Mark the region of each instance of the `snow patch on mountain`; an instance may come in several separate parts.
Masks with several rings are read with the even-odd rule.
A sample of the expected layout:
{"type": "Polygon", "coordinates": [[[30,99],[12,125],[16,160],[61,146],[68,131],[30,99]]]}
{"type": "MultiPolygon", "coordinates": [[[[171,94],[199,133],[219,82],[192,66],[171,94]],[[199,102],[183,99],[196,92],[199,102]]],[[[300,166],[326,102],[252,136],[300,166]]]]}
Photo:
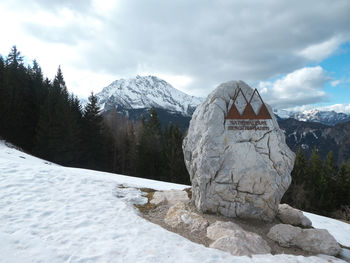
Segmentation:
{"type": "Polygon", "coordinates": [[[202,98],[191,96],[174,88],[167,82],[154,76],[136,76],[136,78],[124,79],[120,79],[113,82],[108,86],[104,88],[101,92],[97,94],[101,108],[107,111],[113,108],[126,110],[131,109],[151,108],[152,107],[165,109],[170,111],[179,112],[186,116],[191,116],[194,110],[203,100],[202,98]]]}
{"type": "Polygon", "coordinates": [[[339,123],[350,121],[350,115],[344,113],[332,111],[322,111],[317,109],[307,110],[301,112],[297,112],[284,110],[274,109],[274,113],[282,119],[293,118],[300,121],[309,122],[316,122],[324,124],[333,126],[339,123]]]}

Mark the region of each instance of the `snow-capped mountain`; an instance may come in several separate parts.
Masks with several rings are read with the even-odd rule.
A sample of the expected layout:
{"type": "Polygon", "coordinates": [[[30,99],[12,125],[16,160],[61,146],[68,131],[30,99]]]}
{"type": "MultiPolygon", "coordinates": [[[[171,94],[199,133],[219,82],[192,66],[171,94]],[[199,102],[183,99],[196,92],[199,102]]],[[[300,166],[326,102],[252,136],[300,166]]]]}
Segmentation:
{"type": "Polygon", "coordinates": [[[170,84],[165,81],[154,76],[136,76],[136,78],[124,79],[117,80],[113,82],[108,86],[104,88],[101,92],[97,94],[101,108],[107,111],[113,108],[117,108],[117,111],[125,112],[125,110],[146,109],[153,107],[179,113],[185,116],[191,116],[196,107],[204,100],[202,98],[191,96],[180,91],[171,86],[170,84]]]}
{"type": "Polygon", "coordinates": [[[276,115],[282,119],[291,118],[301,121],[308,122],[316,122],[321,123],[327,125],[333,126],[339,123],[350,121],[350,115],[343,113],[338,113],[334,111],[321,111],[317,109],[314,109],[301,112],[296,112],[283,110],[279,110],[275,109],[274,112],[276,115]]]}

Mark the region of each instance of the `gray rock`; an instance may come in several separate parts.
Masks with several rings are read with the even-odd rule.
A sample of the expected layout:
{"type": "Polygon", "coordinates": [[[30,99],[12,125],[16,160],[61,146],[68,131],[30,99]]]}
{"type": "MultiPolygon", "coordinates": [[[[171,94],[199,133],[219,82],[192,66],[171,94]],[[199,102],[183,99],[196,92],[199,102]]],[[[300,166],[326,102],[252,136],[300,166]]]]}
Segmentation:
{"type": "Polygon", "coordinates": [[[302,249],[309,252],[325,254],[333,256],[337,255],[341,252],[341,248],[335,239],[327,230],[323,229],[304,229],[296,238],[296,245],[302,249]]]}
{"type": "Polygon", "coordinates": [[[295,155],[286,145],[284,133],[280,130],[271,108],[266,104],[267,115],[271,115],[271,119],[250,119],[246,120],[238,119],[227,119],[233,105],[240,110],[244,110],[245,101],[242,92],[251,102],[252,108],[259,113],[262,104],[256,94],[252,96],[254,91],[242,81],[232,81],[222,84],[213,91],[202,104],[198,106],[192,117],[187,135],[183,142],[183,148],[186,166],[189,172],[192,185],[192,199],[199,210],[205,212],[219,213],[225,216],[245,218],[255,218],[270,221],[275,217],[281,198],[290,185],[291,180],[290,173],[293,167],[295,155]]]}
{"type": "Polygon", "coordinates": [[[209,223],[206,219],[199,215],[199,214],[191,212],[186,209],[186,207],[183,202],[179,202],[174,205],[170,207],[164,219],[164,221],[167,225],[172,227],[175,228],[181,226],[182,224],[186,227],[190,229],[191,232],[200,231],[204,231],[209,224],[209,223]]]}
{"type": "Polygon", "coordinates": [[[277,217],[280,219],[282,223],[286,224],[290,224],[295,226],[310,227],[311,227],[312,223],[301,211],[292,207],[287,204],[280,204],[278,208],[278,210],[277,217]]]}
{"type": "Polygon", "coordinates": [[[347,262],[350,262],[350,249],[344,248],[342,248],[340,254],[339,252],[339,257],[347,262]]]}
{"type": "Polygon", "coordinates": [[[285,247],[290,247],[296,245],[296,237],[302,232],[301,228],[285,224],[280,224],[273,226],[270,230],[267,235],[269,238],[277,242],[280,246],[285,247]]]}
{"type": "Polygon", "coordinates": [[[188,197],[188,195],[186,191],[178,190],[168,190],[164,191],[156,191],[153,196],[152,200],[149,202],[152,204],[158,205],[163,204],[173,205],[177,203],[177,202],[181,202],[185,203],[190,201],[188,197]]]}
{"type": "Polygon", "coordinates": [[[180,202],[179,202],[174,205],[170,207],[164,219],[164,221],[167,225],[172,227],[174,228],[179,226],[183,222],[181,218],[185,213],[188,213],[185,208],[185,207],[184,203],[180,202]]]}
{"type": "Polygon", "coordinates": [[[191,232],[202,231],[206,230],[207,226],[208,228],[209,223],[207,220],[198,214],[196,213],[191,212],[183,214],[181,218],[185,225],[189,226],[191,232]]]}
{"type": "Polygon", "coordinates": [[[234,232],[237,231],[243,231],[243,229],[238,225],[232,222],[230,222],[216,221],[216,222],[210,225],[207,229],[207,236],[209,239],[216,240],[224,236],[230,235],[234,235],[234,232]]]}
{"type": "Polygon", "coordinates": [[[285,247],[296,246],[305,251],[316,253],[329,255],[333,256],[337,255],[341,252],[341,248],[335,239],[327,230],[323,229],[302,229],[302,228],[284,224],[279,224],[272,227],[267,235],[271,239],[279,243],[280,245],[285,247]]]}
{"type": "Polygon", "coordinates": [[[266,241],[261,238],[262,237],[257,234],[241,230],[235,230],[233,235],[229,235],[223,236],[218,239],[211,244],[210,247],[218,249],[224,251],[229,252],[233,255],[240,256],[250,256],[254,254],[267,254],[271,252],[271,248],[268,245],[266,241]]]}

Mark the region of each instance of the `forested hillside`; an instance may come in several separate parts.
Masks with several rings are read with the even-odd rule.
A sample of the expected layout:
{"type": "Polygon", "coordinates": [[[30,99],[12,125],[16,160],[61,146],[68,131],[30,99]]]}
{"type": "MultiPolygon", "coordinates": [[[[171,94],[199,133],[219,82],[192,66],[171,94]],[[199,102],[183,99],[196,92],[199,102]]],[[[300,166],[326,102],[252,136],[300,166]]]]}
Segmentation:
{"type": "Polygon", "coordinates": [[[138,121],[129,121],[115,112],[111,112],[107,117],[103,117],[97,103],[97,97],[93,94],[89,97],[89,101],[83,109],[78,98],[68,92],[61,68],[58,67],[57,73],[53,80],[44,77],[37,61],[33,61],[32,65],[25,65],[23,57],[14,45],[8,56],[4,58],[0,57],[0,136],[28,152],[45,159],[63,165],[101,170],[166,181],[182,183],[189,183],[189,178],[183,160],[181,145],[183,135],[180,129],[175,125],[171,124],[162,129],[156,111],[152,109],[148,117],[138,121]]]}

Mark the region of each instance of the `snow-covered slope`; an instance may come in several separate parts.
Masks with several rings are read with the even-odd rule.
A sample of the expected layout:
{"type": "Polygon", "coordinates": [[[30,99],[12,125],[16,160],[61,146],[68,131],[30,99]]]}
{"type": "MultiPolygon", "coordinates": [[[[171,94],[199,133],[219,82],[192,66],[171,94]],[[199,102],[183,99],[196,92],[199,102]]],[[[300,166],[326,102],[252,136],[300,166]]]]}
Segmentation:
{"type": "Polygon", "coordinates": [[[339,123],[350,121],[350,115],[344,113],[340,113],[333,111],[321,111],[317,109],[314,109],[300,112],[296,112],[283,110],[279,110],[275,109],[274,112],[278,116],[283,119],[289,118],[293,118],[300,121],[311,122],[318,122],[327,125],[331,125],[331,126],[335,125],[339,123]]]}
{"type": "MultiPolygon", "coordinates": [[[[0,141],[0,262],[105,262],[259,262],[342,262],[341,260],[326,256],[308,257],[285,255],[258,255],[251,257],[236,257],[224,252],[193,243],[186,239],[149,222],[139,216],[132,203],[142,203],[146,201],[138,187],[148,187],[156,189],[182,189],[187,186],[87,170],[62,167],[31,156],[9,147],[0,141]],[[121,189],[120,185],[129,186],[121,189]]],[[[340,231],[345,235],[350,236],[349,230],[343,227],[340,231]]]]}
{"type": "Polygon", "coordinates": [[[188,95],[172,87],[169,83],[154,76],[136,76],[136,78],[124,79],[116,80],[106,87],[99,93],[97,95],[101,107],[106,110],[116,107],[118,109],[138,109],[155,107],[165,109],[172,111],[179,112],[186,116],[191,115],[198,104],[199,105],[204,99],[188,95]]]}

